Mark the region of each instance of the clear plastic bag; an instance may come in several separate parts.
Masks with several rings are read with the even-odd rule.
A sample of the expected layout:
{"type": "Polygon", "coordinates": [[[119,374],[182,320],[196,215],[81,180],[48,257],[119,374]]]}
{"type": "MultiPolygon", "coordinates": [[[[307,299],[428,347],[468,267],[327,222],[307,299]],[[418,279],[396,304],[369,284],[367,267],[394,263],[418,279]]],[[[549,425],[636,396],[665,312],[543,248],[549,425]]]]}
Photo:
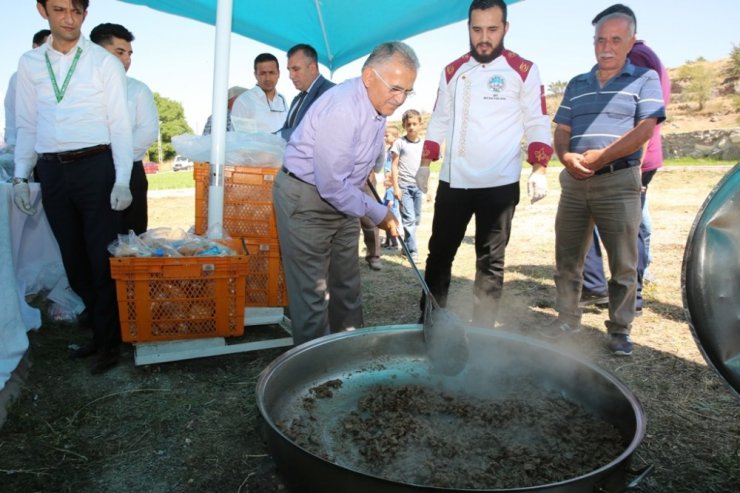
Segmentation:
{"type": "Polygon", "coordinates": [[[217,241],[190,233],[178,228],[163,228],[151,229],[138,236],[132,231],[124,235],[119,235],[117,240],[111,243],[108,248],[111,255],[118,257],[173,257],[196,256],[225,256],[236,255],[235,251],[217,241]]]}
{"type": "Polygon", "coordinates": [[[0,181],[4,182],[10,180],[14,175],[14,151],[13,147],[5,144],[0,144],[0,181]]]}
{"type": "MultiPolygon", "coordinates": [[[[241,165],[257,167],[281,167],[286,143],[279,135],[262,132],[226,132],[226,144],[225,165],[241,165]]],[[[196,162],[210,162],[212,138],[210,135],[202,136],[185,134],[173,137],[172,142],[178,154],[196,162]]]]}

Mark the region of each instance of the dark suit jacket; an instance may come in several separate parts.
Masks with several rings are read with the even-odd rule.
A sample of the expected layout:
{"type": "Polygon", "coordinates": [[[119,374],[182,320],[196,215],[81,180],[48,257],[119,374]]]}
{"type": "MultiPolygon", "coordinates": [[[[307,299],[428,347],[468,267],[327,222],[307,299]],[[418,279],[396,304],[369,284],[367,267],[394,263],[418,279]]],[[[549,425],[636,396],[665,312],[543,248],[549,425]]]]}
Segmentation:
{"type": "MultiPolygon", "coordinates": [[[[320,74],[317,79],[309,91],[306,95],[295,119],[292,127],[287,127],[287,116],[284,126],[280,130],[280,135],[287,141],[288,141],[293,131],[298,125],[308,109],[322,94],[335,85],[332,81],[326,79],[320,74]]],[[[290,109],[295,105],[299,96],[296,96],[291,103],[290,109]]],[[[287,115],[291,115],[289,110],[287,115]]]]}

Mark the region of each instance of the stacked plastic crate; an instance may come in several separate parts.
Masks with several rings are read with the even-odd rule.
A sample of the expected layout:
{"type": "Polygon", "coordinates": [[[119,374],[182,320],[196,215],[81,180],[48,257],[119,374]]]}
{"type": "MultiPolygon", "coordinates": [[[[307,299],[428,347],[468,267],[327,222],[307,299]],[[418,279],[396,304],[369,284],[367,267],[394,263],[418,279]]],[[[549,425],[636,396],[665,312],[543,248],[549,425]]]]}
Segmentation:
{"type": "MultiPolygon", "coordinates": [[[[222,223],[225,233],[233,239],[235,247],[241,247],[248,259],[248,273],[246,277],[245,296],[245,307],[287,307],[287,295],[281,261],[272,194],[273,183],[279,168],[226,165],[223,170],[224,184],[223,217],[222,223]]],[[[194,169],[195,191],[195,233],[201,235],[206,234],[208,226],[208,201],[211,171],[209,163],[195,163],[194,169]]]]}
{"type": "Polygon", "coordinates": [[[122,340],[135,343],[156,342],[214,337],[241,336],[244,331],[243,315],[244,311],[245,285],[248,269],[248,257],[244,255],[233,256],[175,257],[111,257],[111,276],[116,281],[117,297],[122,340]]]}

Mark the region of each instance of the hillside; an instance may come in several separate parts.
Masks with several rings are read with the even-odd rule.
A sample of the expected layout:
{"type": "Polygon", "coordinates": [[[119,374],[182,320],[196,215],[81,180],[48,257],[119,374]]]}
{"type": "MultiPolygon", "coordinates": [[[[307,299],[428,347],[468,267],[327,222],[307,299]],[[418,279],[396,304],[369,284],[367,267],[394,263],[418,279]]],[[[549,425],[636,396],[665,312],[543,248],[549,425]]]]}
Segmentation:
{"type": "Polygon", "coordinates": [[[683,66],[668,70],[672,83],[672,97],[668,109],[668,116],[667,121],[664,125],[664,133],[675,133],[699,130],[733,128],[740,127],[740,78],[728,78],[726,74],[730,65],[730,57],[718,60],[706,62],[706,66],[713,72],[710,96],[701,111],[697,102],[692,100],[688,92],[689,81],[680,77],[683,66]]]}
{"type": "MultiPolygon", "coordinates": [[[[689,132],[699,130],[723,129],[740,127],[740,79],[736,78],[732,79],[726,75],[731,62],[729,57],[714,61],[707,61],[703,67],[712,72],[710,95],[703,108],[699,110],[699,105],[689,93],[690,80],[680,77],[685,65],[668,69],[672,84],[672,95],[668,110],[668,116],[663,128],[664,134],[689,132]]],[[[547,103],[548,113],[552,116],[560,104],[561,96],[552,96],[547,96],[547,103]]],[[[429,113],[422,116],[423,134],[430,117],[429,113]]],[[[392,119],[389,123],[401,129],[400,114],[397,119],[392,119]]]]}

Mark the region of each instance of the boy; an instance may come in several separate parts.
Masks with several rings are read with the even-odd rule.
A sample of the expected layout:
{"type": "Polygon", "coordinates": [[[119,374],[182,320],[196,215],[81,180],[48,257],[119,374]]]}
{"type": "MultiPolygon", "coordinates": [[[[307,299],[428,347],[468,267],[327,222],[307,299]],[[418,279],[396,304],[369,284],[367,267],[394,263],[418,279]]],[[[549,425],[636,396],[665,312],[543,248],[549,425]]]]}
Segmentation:
{"type": "MultiPolygon", "coordinates": [[[[384,141],[386,153],[383,176],[383,181],[386,192],[384,199],[388,196],[388,191],[390,187],[392,195],[392,182],[389,182],[392,166],[392,159],[391,148],[393,144],[399,137],[399,130],[394,126],[387,126],[384,133],[384,141]]],[[[387,248],[399,246],[396,238],[387,236],[381,246],[387,248]]],[[[400,214],[398,208],[398,204],[396,201],[394,212],[395,216],[400,219],[400,214]]],[[[375,181],[380,181],[379,178],[375,181]]]]}
{"type": "MultiPolygon", "coordinates": [[[[386,206],[390,205],[392,211],[399,221],[401,221],[399,206],[399,204],[394,195],[393,184],[391,174],[387,172],[384,183],[385,191],[383,202],[386,206]]],[[[386,238],[382,245],[385,248],[394,249],[398,249],[399,245],[398,239],[395,237],[386,237],[386,238]]]]}
{"type": "Polygon", "coordinates": [[[419,259],[416,238],[416,228],[420,223],[422,208],[423,192],[418,188],[415,177],[421,161],[423,144],[418,133],[421,126],[421,114],[416,110],[406,110],[402,116],[402,124],[406,133],[404,137],[396,140],[391,147],[392,159],[392,168],[391,175],[394,193],[395,197],[400,201],[401,218],[404,229],[404,239],[412,259],[416,263],[419,259]]]}
{"type": "Polygon", "coordinates": [[[385,175],[390,175],[391,171],[392,163],[392,159],[391,148],[394,143],[399,137],[399,131],[396,127],[388,126],[385,130],[384,136],[384,140],[386,151],[386,159],[384,169],[385,175]]]}

